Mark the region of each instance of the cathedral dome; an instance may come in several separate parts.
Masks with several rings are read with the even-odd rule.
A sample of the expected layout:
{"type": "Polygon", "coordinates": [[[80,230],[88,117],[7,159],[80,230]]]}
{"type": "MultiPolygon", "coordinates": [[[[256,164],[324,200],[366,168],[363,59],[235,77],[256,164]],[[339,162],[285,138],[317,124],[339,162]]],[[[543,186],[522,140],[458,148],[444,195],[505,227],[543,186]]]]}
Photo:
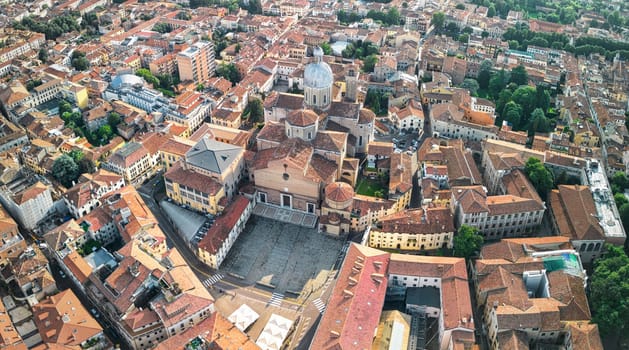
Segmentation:
{"type": "Polygon", "coordinates": [[[331,69],[329,65],[322,60],[323,54],[322,48],[316,47],[313,54],[315,59],[314,61],[306,66],[304,73],[304,86],[306,87],[318,89],[331,87],[333,83],[333,74],[331,69]]]}

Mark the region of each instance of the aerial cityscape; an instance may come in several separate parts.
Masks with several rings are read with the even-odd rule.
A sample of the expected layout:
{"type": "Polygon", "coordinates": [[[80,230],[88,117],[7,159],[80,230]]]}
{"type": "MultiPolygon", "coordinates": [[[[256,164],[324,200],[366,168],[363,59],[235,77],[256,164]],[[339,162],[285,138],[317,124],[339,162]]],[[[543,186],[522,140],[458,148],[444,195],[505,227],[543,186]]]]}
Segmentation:
{"type": "Polygon", "coordinates": [[[0,0],[0,324],[0,349],[133,350],[602,350],[629,349],[629,158],[629,3],[625,0],[177,0],[0,0]]]}

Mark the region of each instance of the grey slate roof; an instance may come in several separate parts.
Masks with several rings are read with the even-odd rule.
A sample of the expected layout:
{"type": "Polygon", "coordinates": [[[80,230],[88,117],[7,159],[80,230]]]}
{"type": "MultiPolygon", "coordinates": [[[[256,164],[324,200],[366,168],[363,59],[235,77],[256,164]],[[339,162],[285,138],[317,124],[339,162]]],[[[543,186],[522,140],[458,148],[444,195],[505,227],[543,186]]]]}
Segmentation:
{"type": "Polygon", "coordinates": [[[215,173],[219,174],[223,173],[244,150],[240,147],[217,141],[204,136],[200,141],[195,144],[186,154],[186,162],[196,167],[215,173]]]}

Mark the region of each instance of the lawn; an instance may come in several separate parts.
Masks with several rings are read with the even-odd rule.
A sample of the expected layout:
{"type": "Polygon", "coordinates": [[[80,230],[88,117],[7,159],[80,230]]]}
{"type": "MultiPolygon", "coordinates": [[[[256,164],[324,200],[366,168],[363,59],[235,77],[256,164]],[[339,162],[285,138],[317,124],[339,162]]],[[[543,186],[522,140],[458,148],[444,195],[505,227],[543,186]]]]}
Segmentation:
{"type": "Polygon", "coordinates": [[[377,178],[375,179],[371,179],[367,177],[362,177],[364,178],[360,179],[356,188],[356,193],[359,194],[369,196],[375,196],[375,191],[382,191],[383,195],[387,193],[387,190],[385,184],[377,178]]]}

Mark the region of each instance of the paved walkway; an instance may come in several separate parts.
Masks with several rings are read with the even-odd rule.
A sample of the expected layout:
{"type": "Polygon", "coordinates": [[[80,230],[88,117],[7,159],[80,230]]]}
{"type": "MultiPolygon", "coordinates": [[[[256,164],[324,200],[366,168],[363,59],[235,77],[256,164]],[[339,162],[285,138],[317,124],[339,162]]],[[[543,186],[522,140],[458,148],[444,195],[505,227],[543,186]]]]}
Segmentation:
{"type": "Polygon", "coordinates": [[[298,225],[303,227],[314,228],[317,221],[316,215],[286,208],[279,207],[265,203],[257,203],[253,210],[253,214],[275,220],[287,223],[298,225]]]}

